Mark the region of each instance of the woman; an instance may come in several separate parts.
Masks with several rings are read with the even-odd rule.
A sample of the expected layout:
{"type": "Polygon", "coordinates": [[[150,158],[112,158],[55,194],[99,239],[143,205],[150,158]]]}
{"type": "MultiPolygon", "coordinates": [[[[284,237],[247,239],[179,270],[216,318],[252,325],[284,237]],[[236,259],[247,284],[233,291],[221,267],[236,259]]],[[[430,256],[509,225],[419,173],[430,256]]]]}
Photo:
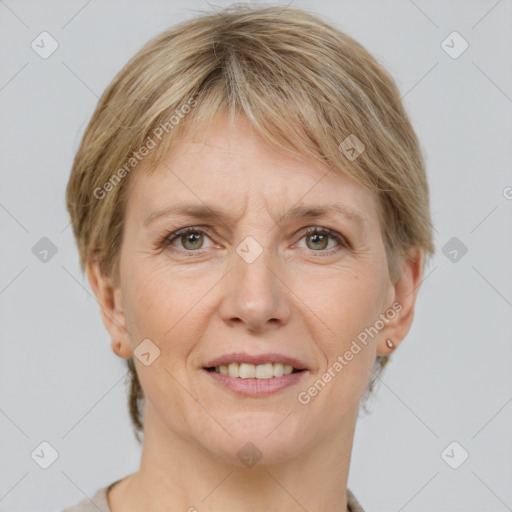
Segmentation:
{"type": "Polygon", "coordinates": [[[131,377],[130,410],[136,433],[144,433],[140,470],[99,490],[93,498],[67,510],[140,511],[258,511],[281,510],[363,511],[347,484],[354,432],[359,409],[389,357],[408,333],[426,259],[433,253],[428,187],[420,148],[392,78],[360,44],[314,16],[295,8],[269,7],[257,9],[236,6],[182,23],[149,42],[122,70],[103,94],[76,155],[67,191],[67,203],[83,267],[97,297],[114,352],[127,361],[131,377]]]}

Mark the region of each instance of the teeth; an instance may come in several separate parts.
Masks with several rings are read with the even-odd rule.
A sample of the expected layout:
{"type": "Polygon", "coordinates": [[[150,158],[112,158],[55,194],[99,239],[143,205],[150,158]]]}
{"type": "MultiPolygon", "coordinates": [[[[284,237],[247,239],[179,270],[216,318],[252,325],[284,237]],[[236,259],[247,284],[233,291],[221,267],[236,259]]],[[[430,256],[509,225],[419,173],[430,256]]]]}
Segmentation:
{"type": "Polygon", "coordinates": [[[284,373],[284,369],[283,371],[284,365],[281,363],[274,363],[273,368],[273,373],[274,377],[279,377],[283,375],[284,373]]]}
{"type": "Polygon", "coordinates": [[[255,369],[255,377],[258,379],[269,379],[273,377],[274,375],[273,368],[273,364],[271,363],[267,363],[265,364],[261,364],[256,366],[255,369]]]}
{"type": "Polygon", "coordinates": [[[239,377],[239,364],[237,363],[230,363],[228,366],[228,373],[230,377],[239,377]]]}
{"type": "Polygon", "coordinates": [[[246,363],[243,363],[239,364],[239,377],[244,379],[251,378],[255,378],[256,376],[256,368],[254,365],[246,363]]]}
{"type": "Polygon", "coordinates": [[[221,365],[215,368],[215,372],[232,377],[237,377],[245,379],[253,378],[260,379],[269,379],[273,377],[279,377],[293,373],[293,366],[280,363],[266,363],[258,365],[254,365],[249,363],[231,363],[228,365],[221,365]]]}
{"type": "Polygon", "coordinates": [[[287,374],[291,374],[293,370],[293,367],[290,365],[284,365],[283,367],[283,371],[285,375],[287,374]]]}

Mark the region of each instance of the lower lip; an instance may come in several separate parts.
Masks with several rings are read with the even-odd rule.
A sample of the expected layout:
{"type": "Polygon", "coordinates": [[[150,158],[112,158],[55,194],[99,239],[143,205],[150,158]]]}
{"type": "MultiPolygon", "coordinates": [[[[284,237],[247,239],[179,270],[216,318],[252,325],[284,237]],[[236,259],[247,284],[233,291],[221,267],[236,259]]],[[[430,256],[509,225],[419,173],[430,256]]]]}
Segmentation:
{"type": "Polygon", "coordinates": [[[306,370],[277,377],[273,377],[269,379],[261,379],[251,378],[247,379],[237,378],[203,369],[216,383],[237,393],[246,396],[257,397],[266,396],[296,384],[301,380],[308,371],[306,370]]]}

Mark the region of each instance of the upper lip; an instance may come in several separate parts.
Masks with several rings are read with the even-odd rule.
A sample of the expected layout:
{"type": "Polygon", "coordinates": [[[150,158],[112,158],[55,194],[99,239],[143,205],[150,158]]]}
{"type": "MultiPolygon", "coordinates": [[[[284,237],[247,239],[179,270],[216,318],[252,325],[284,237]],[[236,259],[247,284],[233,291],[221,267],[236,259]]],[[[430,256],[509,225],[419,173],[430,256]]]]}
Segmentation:
{"type": "Polygon", "coordinates": [[[239,363],[249,363],[255,365],[267,363],[281,363],[285,365],[289,365],[298,370],[306,370],[308,369],[305,363],[296,358],[275,353],[257,354],[252,355],[245,353],[231,353],[213,359],[206,363],[204,367],[207,368],[217,367],[223,365],[227,365],[234,362],[239,363]]]}

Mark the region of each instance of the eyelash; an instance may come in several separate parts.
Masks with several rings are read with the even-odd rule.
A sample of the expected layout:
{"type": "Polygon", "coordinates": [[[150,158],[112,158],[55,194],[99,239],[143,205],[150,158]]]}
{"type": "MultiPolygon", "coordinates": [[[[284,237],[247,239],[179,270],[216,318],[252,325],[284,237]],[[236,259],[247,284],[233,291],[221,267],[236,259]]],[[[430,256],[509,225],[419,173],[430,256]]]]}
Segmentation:
{"type": "MultiPolygon", "coordinates": [[[[330,249],[317,251],[311,250],[314,254],[316,252],[321,253],[321,256],[328,256],[338,252],[342,248],[351,249],[351,246],[347,239],[342,235],[334,231],[327,228],[309,227],[303,233],[300,240],[309,235],[313,235],[317,234],[321,235],[328,236],[335,240],[339,245],[330,249]]],[[[195,227],[188,227],[177,231],[167,233],[160,242],[159,246],[164,248],[172,244],[173,241],[183,236],[190,234],[201,234],[206,235],[210,238],[209,230],[205,228],[195,227]]],[[[191,250],[173,248],[181,252],[190,253],[190,255],[201,255],[204,249],[191,250]]]]}

